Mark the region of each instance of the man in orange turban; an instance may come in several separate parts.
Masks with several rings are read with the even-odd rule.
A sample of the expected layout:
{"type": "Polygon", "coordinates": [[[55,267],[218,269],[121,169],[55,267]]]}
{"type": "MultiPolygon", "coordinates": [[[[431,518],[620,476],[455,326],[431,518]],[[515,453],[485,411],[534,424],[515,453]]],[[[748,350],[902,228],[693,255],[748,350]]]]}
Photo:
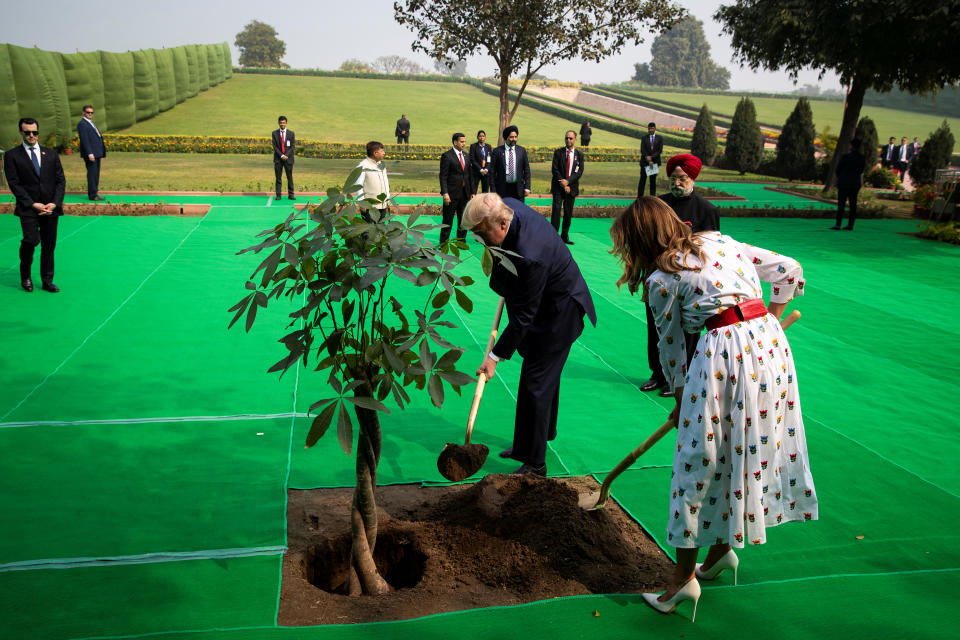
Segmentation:
{"type": "MultiPolygon", "coordinates": [[[[692,154],[681,154],[671,158],[667,163],[666,171],[669,178],[670,192],[659,197],[671,207],[681,220],[691,225],[694,232],[703,231],[719,231],[719,215],[716,207],[694,191],[695,181],[701,171],[702,161],[692,154]]],[[[660,395],[666,397],[671,395],[661,368],[657,346],[658,336],[652,314],[647,304],[648,364],[652,372],[651,378],[640,387],[643,391],[661,390],[660,395]]],[[[688,355],[695,348],[699,335],[687,335],[688,355]]]]}

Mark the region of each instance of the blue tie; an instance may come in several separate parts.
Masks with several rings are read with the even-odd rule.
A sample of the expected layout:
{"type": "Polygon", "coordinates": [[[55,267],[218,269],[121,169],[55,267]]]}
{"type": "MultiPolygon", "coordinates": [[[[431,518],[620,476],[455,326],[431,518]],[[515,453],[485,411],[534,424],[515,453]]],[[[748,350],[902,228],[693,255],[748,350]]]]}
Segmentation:
{"type": "Polygon", "coordinates": [[[35,171],[38,176],[40,175],[40,165],[39,160],[36,154],[36,148],[31,146],[30,151],[31,159],[34,166],[35,171]]]}

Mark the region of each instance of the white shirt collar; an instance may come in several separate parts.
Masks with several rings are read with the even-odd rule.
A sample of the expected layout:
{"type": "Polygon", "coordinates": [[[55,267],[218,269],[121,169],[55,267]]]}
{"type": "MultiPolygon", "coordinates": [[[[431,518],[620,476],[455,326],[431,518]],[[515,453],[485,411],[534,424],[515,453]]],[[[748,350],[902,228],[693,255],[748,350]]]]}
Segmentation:
{"type": "Polygon", "coordinates": [[[23,146],[27,151],[29,153],[31,149],[36,149],[39,153],[40,147],[39,142],[35,145],[29,145],[25,142],[22,143],[23,146]]]}

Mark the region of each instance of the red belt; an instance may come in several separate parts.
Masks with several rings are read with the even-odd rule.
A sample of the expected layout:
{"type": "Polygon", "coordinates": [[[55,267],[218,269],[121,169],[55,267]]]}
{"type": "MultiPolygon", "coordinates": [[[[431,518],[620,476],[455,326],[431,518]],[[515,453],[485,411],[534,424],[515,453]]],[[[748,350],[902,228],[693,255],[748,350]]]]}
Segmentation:
{"type": "Polygon", "coordinates": [[[768,312],[762,299],[749,299],[708,318],[705,323],[705,327],[711,330],[730,325],[735,323],[760,317],[765,316],[768,312]]]}

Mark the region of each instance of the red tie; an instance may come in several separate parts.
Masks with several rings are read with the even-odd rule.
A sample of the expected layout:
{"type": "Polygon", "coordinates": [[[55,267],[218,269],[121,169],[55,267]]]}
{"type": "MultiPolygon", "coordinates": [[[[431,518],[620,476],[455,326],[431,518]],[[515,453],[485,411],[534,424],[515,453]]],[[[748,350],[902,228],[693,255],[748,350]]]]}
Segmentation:
{"type": "Polygon", "coordinates": [[[281,130],[281,150],[283,155],[285,155],[285,130],[281,130]]]}
{"type": "Polygon", "coordinates": [[[568,178],[572,175],[572,170],[574,154],[572,150],[568,152],[568,164],[567,173],[566,177],[568,178]]]}
{"type": "Polygon", "coordinates": [[[465,166],[462,154],[458,151],[457,153],[459,161],[461,165],[461,169],[465,171],[465,166]]]}

